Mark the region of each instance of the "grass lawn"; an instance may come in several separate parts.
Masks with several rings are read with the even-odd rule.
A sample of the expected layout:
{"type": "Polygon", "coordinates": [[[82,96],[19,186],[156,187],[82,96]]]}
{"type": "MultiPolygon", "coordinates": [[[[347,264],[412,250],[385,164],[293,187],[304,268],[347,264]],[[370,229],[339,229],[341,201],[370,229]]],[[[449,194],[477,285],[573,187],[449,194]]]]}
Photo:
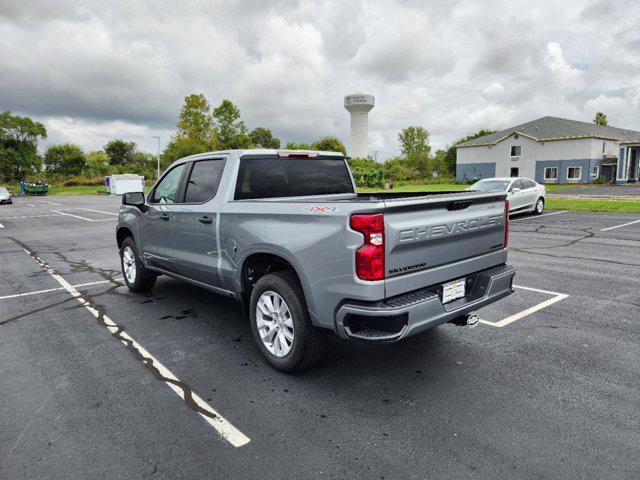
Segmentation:
{"type": "Polygon", "coordinates": [[[547,191],[551,191],[567,189],[572,188],[578,188],[593,187],[598,185],[588,184],[560,184],[556,185],[552,184],[546,184],[545,186],[547,191]]]}
{"type": "Polygon", "coordinates": [[[599,212],[622,213],[631,213],[640,214],[640,201],[612,199],[557,199],[547,198],[546,208],[550,210],[561,210],[584,211],[599,212]]]}

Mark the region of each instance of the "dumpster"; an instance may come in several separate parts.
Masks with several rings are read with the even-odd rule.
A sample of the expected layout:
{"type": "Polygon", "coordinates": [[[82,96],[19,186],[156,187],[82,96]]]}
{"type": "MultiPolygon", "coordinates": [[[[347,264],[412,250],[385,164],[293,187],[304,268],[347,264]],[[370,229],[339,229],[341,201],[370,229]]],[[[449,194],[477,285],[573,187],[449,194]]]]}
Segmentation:
{"type": "Polygon", "coordinates": [[[27,195],[46,195],[48,191],[49,187],[47,183],[43,182],[38,182],[36,183],[25,183],[25,189],[27,195]]]}

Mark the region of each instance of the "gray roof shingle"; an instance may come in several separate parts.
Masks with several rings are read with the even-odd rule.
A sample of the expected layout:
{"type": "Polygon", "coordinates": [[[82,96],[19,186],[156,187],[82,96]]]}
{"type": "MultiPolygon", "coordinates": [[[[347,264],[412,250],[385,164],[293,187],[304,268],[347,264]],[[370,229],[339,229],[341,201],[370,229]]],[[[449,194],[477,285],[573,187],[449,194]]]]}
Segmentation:
{"type": "Polygon", "coordinates": [[[465,142],[456,145],[456,147],[467,147],[489,145],[493,145],[512,134],[517,133],[530,137],[538,141],[544,141],[579,138],[598,138],[614,140],[624,143],[633,143],[640,142],[640,132],[631,130],[566,119],[555,117],[547,116],[538,119],[465,142]]]}

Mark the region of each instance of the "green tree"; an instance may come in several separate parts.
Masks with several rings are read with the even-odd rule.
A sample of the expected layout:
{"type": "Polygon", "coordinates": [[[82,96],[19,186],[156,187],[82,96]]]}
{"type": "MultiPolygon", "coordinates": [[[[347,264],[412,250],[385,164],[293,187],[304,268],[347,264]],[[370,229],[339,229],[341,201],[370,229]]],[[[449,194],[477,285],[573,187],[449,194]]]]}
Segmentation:
{"type": "Polygon", "coordinates": [[[177,131],[161,155],[161,165],[165,168],[178,159],[191,155],[220,149],[214,124],[214,120],[210,104],[202,94],[192,94],[185,97],[176,125],[177,131]]]}
{"type": "Polygon", "coordinates": [[[429,168],[429,157],[431,149],[429,142],[429,134],[427,130],[420,126],[411,126],[402,130],[398,136],[399,145],[407,167],[414,179],[423,179],[427,177],[429,168]]]}
{"type": "Polygon", "coordinates": [[[104,176],[108,175],[109,171],[109,158],[104,151],[91,151],[86,154],[86,161],[85,174],[89,176],[104,176]]]}
{"type": "Polygon", "coordinates": [[[398,134],[398,139],[403,157],[417,157],[419,156],[426,157],[430,154],[431,148],[429,145],[429,132],[421,126],[411,126],[404,129],[398,134]]]}
{"type": "Polygon", "coordinates": [[[281,143],[279,139],[274,137],[272,132],[268,129],[263,127],[257,127],[248,134],[254,147],[259,148],[266,148],[275,149],[280,148],[281,143]]]}
{"type": "Polygon", "coordinates": [[[12,115],[10,111],[5,111],[0,114],[0,175],[2,179],[8,182],[22,179],[30,175],[37,174],[41,167],[41,159],[37,152],[38,140],[46,138],[47,134],[44,125],[29,118],[12,115]]]}
{"type": "Polygon", "coordinates": [[[86,155],[78,145],[68,144],[53,145],[48,147],[44,156],[44,165],[48,172],[64,176],[71,176],[80,175],[86,167],[87,163],[86,155]]]}
{"type": "Polygon", "coordinates": [[[203,94],[192,94],[185,97],[183,106],[179,114],[179,118],[176,124],[177,129],[176,136],[181,137],[187,137],[201,143],[210,143],[215,136],[214,123],[214,118],[211,110],[211,106],[203,94]]]}
{"type": "Polygon", "coordinates": [[[384,178],[396,181],[404,181],[416,179],[420,176],[417,171],[413,170],[408,166],[405,157],[394,157],[386,160],[383,165],[384,171],[384,178]]]}
{"type": "Polygon", "coordinates": [[[331,151],[340,152],[344,155],[346,155],[346,149],[344,145],[337,137],[331,136],[326,136],[317,140],[311,144],[311,149],[315,150],[326,151],[331,151]]]}
{"type": "Polygon", "coordinates": [[[224,99],[220,105],[213,110],[213,115],[215,122],[215,130],[221,149],[236,149],[251,148],[252,142],[245,125],[241,118],[240,110],[230,100],[224,99]]]}
{"type": "Polygon", "coordinates": [[[286,143],[285,148],[289,150],[311,150],[312,148],[310,144],[302,143],[298,143],[291,141],[286,143]]]}
{"type": "Polygon", "coordinates": [[[444,166],[446,173],[455,176],[456,172],[457,154],[457,145],[473,139],[492,134],[497,132],[495,130],[487,129],[483,128],[476,132],[465,137],[459,139],[452,145],[447,148],[446,153],[443,158],[444,166]]]}
{"type": "Polygon", "coordinates": [[[593,123],[598,124],[596,125],[608,126],[607,118],[605,114],[602,112],[597,112],[594,118],[593,123]]]}
{"type": "Polygon", "coordinates": [[[135,142],[127,142],[121,139],[117,139],[108,142],[103,149],[109,158],[109,164],[113,166],[116,165],[128,165],[133,163],[135,158],[136,148],[135,142]]]}

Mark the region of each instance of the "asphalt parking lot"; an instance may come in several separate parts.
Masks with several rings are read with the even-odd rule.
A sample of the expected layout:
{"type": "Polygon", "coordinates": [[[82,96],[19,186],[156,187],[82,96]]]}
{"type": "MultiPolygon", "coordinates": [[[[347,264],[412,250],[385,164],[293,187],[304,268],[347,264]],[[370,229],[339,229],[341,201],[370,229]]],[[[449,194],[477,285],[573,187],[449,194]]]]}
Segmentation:
{"type": "Polygon", "coordinates": [[[293,376],[274,371],[263,360],[237,303],[162,276],[151,294],[132,295],[122,284],[114,232],[120,198],[86,197],[15,198],[15,205],[0,205],[0,392],[0,478],[251,478],[272,479],[295,478],[637,478],[640,471],[640,277],[640,215],[553,212],[539,217],[512,217],[509,262],[517,268],[516,294],[479,312],[483,322],[475,330],[447,325],[395,345],[372,345],[331,340],[325,359],[317,367],[293,376]]]}

